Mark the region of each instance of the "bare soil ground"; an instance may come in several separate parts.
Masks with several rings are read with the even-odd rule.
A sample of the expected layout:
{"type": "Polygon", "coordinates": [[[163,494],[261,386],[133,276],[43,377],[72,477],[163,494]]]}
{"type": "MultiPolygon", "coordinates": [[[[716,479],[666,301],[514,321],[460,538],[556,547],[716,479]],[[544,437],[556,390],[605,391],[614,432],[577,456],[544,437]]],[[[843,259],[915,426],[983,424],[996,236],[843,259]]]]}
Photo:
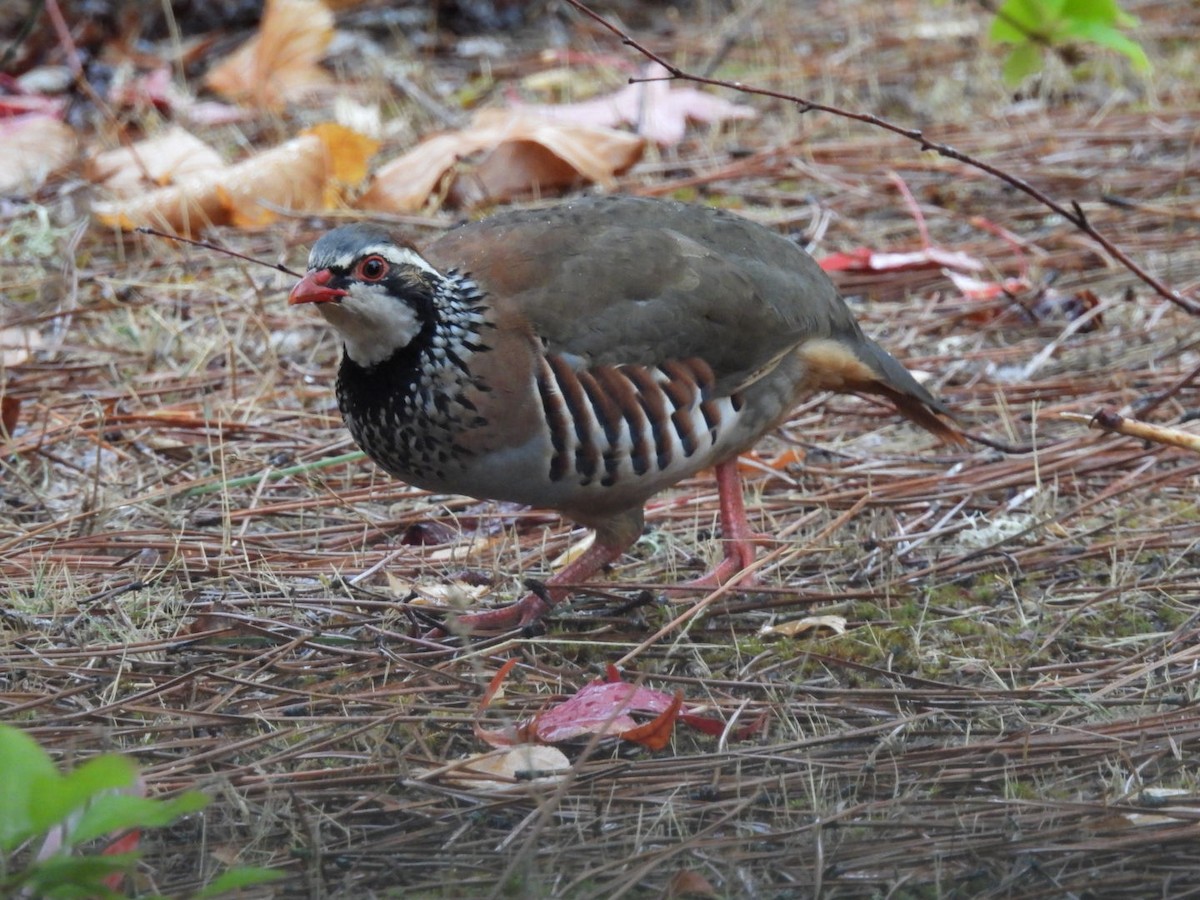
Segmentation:
{"type": "MultiPolygon", "coordinates": [[[[929,381],[971,430],[1035,449],[1023,455],[936,446],[884,407],[852,398],[807,404],[746,463],[751,520],[773,537],[759,589],[726,594],[656,641],[648,638],[703,597],[663,597],[660,587],[701,573],[715,552],[716,504],[712,479],[696,478],[655,500],[636,551],[554,614],[544,635],[421,644],[410,594],[464,582],[488,586],[478,604],[505,602],[583,535],[549,514],[416,491],[355,460],[331,397],[339,348],[322,324],[285,306],[289,280],[226,258],[78,226],[87,198],[67,187],[5,212],[4,314],[8,323],[39,329],[44,349],[6,374],[8,395],[23,401],[17,430],[0,453],[0,718],[25,728],[68,763],[110,749],[135,755],[153,792],[200,788],[215,799],[204,813],[147,838],[139,890],[181,896],[233,862],[279,867],[287,876],[259,896],[688,896],[769,897],[1183,897],[1200,893],[1200,641],[1200,456],[1089,429],[1060,415],[1113,409],[1178,426],[1196,415],[1197,325],[1047,209],[975,170],[868,127],[755,99],[763,118],[715,133],[701,129],[624,177],[621,189],[723,204],[810,241],[817,256],[861,247],[902,252],[921,244],[892,172],[915,194],[935,244],[986,260],[989,279],[1026,274],[1029,288],[991,301],[966,300],[937,269],[840,277],[866,328],[929,381]],[[560,783],[499,791],[450,783],[438,769],[482,749],[472,725],[483,687],[510,657],[521,663],[484,720],[493,729],[525,719],[621,662],[628,678],[708,705],[732,724],[721,740],[680,727],[664,752],[587,740],[565,748],[573,767],[560,783]],[[845,616],[847,633],[764,638],[761,626],[824,613],[845,616]]],[[[1194,296],[1200,280],[1200,6],[1168,2],[1131,3],[1156,71],[1144,80],[1101,53],[1074,75],[1055,60],[1038,87],[1016,97],[999,82],[1000,53],[982,43],[978,8],[907,1],[890,3],[761,3],[739,16],[718,5],[653,10],[631,24],[639,38],[696,69],[729,37],[720,75],[886,116],[1014,172],[1063,202],[1078,201],[1096,226],[1169,285],[1194,296]]],[[[537,52],[558,39],[581,51],[633,55],[577,16],[554,14],[498,39],[512,49],[491,65],[485,96],[539,67],[537,52]]],[[[324,222],[295,218],[264,232],[217,235],[242,252],[299,267],[324,222]]],[[[452,41],[414,77],[431,89],[479,84],[481,63],[454,55],[452,41]]],[[[420,133],[436,124],[403,96],[392,101],[420,133]]],[[[390,52],[414,52],[397,34],[390,52]]],[[[418,244],[435,230],[409,226],[418,244]]]]}

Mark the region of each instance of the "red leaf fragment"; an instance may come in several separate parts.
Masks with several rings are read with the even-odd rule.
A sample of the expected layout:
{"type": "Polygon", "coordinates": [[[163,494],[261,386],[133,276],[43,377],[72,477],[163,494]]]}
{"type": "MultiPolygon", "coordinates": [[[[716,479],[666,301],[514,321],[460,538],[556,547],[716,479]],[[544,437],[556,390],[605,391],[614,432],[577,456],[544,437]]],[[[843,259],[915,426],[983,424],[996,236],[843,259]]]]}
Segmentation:
{"type": "MultiPolygon", "coordinates": [[[[118,855],[135,852],[139,846],[141,833],[139,829],[133,829],[110,843],[105,848],[100,855],[118,855]]],[[[102,880],[105,887],[113,891],[119,891],[125,878],[125,873],[116,872],[107,876],[102,880]]]]}
{"type": "Polygon", "coordinates": [[[3,394],[0,398],[0,438],[8,438],[14,433],[19,419],[21,399],[3,394]]]}

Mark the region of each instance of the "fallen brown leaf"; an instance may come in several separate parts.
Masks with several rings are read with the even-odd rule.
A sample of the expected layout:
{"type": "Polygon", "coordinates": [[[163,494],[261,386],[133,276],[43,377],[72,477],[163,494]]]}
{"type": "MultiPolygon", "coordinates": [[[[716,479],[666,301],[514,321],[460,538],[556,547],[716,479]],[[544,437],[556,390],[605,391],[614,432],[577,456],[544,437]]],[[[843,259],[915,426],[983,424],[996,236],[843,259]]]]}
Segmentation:
{"type": "Polygon", "coordinates": [[[15,430],[20,418],[21,400],[4,394],[0,394],[0,438],[6,439],[12,435],[15,430]]]}
{"type": "Polygon", "coordinates": [[[330,77],[318,64],[333,37],[334,21],[332,13],[320,0],[268,0],[257,34],[212,69],[204,81],[210,89],[230,99],[264,109],[276,109],[330,83],[330,77]]]}
{"type": "Polygon", "coordinates": [[[697,872],[689,870],[681,870],[672,877],[665,892],[665,897],[674,900],[678,898],[716,898],[721,896],[711,882],[697,872]]]}
{"type": "Polygon", "coordinates": [[[560,188],[584,180],[612,188],[615,176],[629,169],[640,157],[644,148],[642,139],[614,130],[549,121],[533,113],[483,109],[466,129],[431,136],[406,154],[382,166],[358,204],[361,208],[393,212],[415,212],[424,206],[450,172],[452,180],[443,190],[450,202],[465,207],[508,199],[517,195],[560,188]],[[482,154],[471,162],[465,161],[476,154],[482,154]]]}

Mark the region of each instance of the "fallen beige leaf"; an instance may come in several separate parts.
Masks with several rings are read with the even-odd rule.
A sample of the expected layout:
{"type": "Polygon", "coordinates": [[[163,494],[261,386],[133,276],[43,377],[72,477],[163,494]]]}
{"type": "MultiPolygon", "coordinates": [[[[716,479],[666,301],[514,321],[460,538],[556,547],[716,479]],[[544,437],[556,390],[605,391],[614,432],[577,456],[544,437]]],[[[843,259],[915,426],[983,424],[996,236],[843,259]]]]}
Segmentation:
{"type": "Polygon", "coordinates": [[[71,128],[55,117],[37,112],[0,119],[0,194],[34,193],[52,173],[67,166],[75,158],[76,138],[71,128]]]}
{"type": "Polygon", "coordinates": [[[0,329],[0,367],[8,368],[21,365],[28,361],[33,352],[40,348],[44,344],[41,335],[38,331],[28,328],[14,326],[0,329]]]}
{"type": "Polygon", "coordinates": [[[559,783],[570,768],[570,761],[561,751],[552,746],[533,744],[518,744],[464,758],[440,769],[427,771],[420,776],[424,780],[436,779],[441,782],[482,791],[503,792],[519,791],[530,785],[545,785],[559,783]]]}
{"type": "Polygon", "coordinates": [[[585,536],[571,545],[551,562],[551,569],[556,570],[563,568],[576,560],[592,547],[595,541],[595,532],[589,530],[585,536]]]}
{"type": "Polygon", "coordinates": [[[389,572],[387,578],[389,593],[398,600],[405,600],[414,605],[458,609],[468,609],[490,591],[490,586],[469,584],[461,581],[437,582],[418,582],[401,578],[389,572]]]}
{"type": "Polygon", "coordinates": [[[93,154],[86,163],[85,172],[90,179],[100,185],[114,197],[123,198],[143,193],[149,189],[176,183],[184,179],[225,169],[226,165],[217,151],[181,127],[173,126],[158,135],[126,146],[93,154]]]}
{"type": "Polygon", "coordinates": [[[827,629],[838,635],[846,633],[847,627],[847,621],[844,617],[836,615],[818,615],[773,625],[764,625],[759,632],[759,636],[768,636],[796,637],[807,632],[819,629],[827,629]]]}
{"type": "Polygon", "coordinates": [[[378,146],[377,142],[334,123],[324,123],[306,131],[291,141],[249,159],[230,170],[229,175],[217,189],[231,213],[231,223],[243,227],[258,227],[273,221],[278,215],[269,207],[280,207],[291,210],[321,210],[336,207],[347,188],[355,187],[366,175],[366,162],[378,146]]]}

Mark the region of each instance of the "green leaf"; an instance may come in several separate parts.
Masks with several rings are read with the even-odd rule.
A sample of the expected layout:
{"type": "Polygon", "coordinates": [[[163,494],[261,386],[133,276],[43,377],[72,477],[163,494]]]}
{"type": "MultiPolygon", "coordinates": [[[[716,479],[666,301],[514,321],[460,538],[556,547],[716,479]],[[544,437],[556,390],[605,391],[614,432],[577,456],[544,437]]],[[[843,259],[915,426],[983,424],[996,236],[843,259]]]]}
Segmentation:
{"type": "Polygon", "coordinates": [[[70,802],[72,808],[81,808],[90,800],[109,791],[125,789],[133,785],[137,778],[137,769],[133,762],[126,757],[110,754],[91,759],[65,775],[62,781],[63,797],[70,802]]]}
{"type": "Polygon", "coordinates": [[[1111,26],[1097,22],[1076,22],[1071,31],[1072,37],[1114,50],[1126,56],[1135,70],[1144,72],[1150,70],[1151,64],[1144,50],[1140,44],[1111,26]]]}
{"type": "Polygon", "coordinates": [[[1138,24],[1137,17],[1123,11],[1115,0],[1065,0],[1062,10],[1062,17],[1067,20],[1076,21],[1093,21],[1121,27],[1131,27],[1138,24]]]}
{"type": "Polygon", "coordinates": [[[49,755],[42,750],[35,740],[16,728],[0,724],[0,810],[4,811],[0,818],[0,850],[11,850],[35,834],[64,817],[71,808],[63,802],[60,790],[61,777],[49,755]]]}
{"type": "Polygon", "coordinates": [[[1005,84],[1011,87],[1017,87],[1027,76],[1040,71],[1042,64],[1042,47],[1031,43],[1027,43],[1013,49],[1005,61],[1002,74],[1005,84]]]}
{"type": "Polygon", "coordinates": [[[191,896],[196,900],[217,896],[223,893],[243,888],[271,882],[284,877],[284,873],[275,869],[248,867],[239,867],[225,872],[200,891],[191,896]]]}
{"type": "Polygon", "coordinates": [[[1044,23],[1044,7],[1038,0],[1007,0],[996,12],[989,34],[990,39],[998,43],[1010,43],[1021,44],[1028,42],[1030,34],[1040,33],[1044,23]]]}
{"type": "Polygon", "coordinates": [[[186,814],[203,808],[209,801],[205,796],[197,792],[189,792],[169,801],[123,794],[113,794],[99,797],[86,809],[70,836],[71,843],[81,843],[100,836],[133,828],[152,828],[165,826],[186,814]]]}

